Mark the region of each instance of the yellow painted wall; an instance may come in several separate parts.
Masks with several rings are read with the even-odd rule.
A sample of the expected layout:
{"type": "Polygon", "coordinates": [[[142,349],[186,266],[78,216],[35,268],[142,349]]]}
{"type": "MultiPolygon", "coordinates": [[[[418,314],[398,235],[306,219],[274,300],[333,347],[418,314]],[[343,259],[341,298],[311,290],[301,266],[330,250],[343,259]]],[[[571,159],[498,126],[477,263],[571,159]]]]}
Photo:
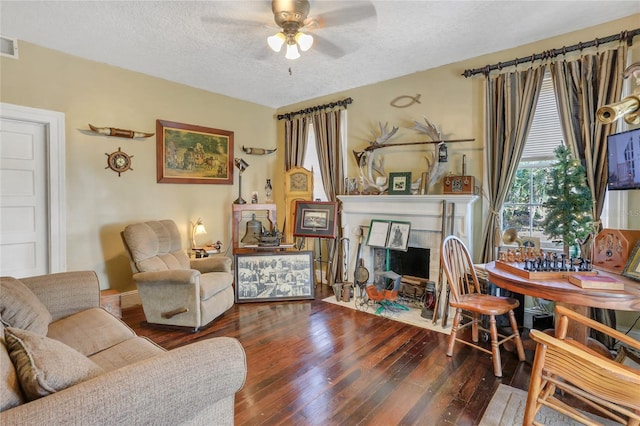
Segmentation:
{"type": "Polygon", "coordinates": [[[241,146],[271,148],[276,145],[276,123],[273,109],[98,63],[81,59],[27,43],[20,42],[20,59],[1,58],[1,102],[64,112],[66,120],[67,270],[91,269],[98,273],[102,288],[111,288],[123,291],[135,289],[128,260],[119,233],[128,223],[168,218],[175,220],[183,236],[183,246],[188,247],[189,223],[201,217],[209,234],[197,240],[202,243],[220,240],[228,247],[231,233],[230,219],[231,205],[238,195],[237,169],[234,170],[234,185],[169,184],[156,182],[156,138],[138,139],[115,138],[90,134],[88,124],[154,132],[157,119],[234,131],[235,155],[243,157],[250,165],[243,177],[243,198],[250,201],[251,191],[258,191],[263,201],[265,180],[276,175],[275,156],[250,156],[241,151],[241,146]],[[107,168],[107,155],[119,149],[132,156],[132,170],[120,175],[107,168]]]}

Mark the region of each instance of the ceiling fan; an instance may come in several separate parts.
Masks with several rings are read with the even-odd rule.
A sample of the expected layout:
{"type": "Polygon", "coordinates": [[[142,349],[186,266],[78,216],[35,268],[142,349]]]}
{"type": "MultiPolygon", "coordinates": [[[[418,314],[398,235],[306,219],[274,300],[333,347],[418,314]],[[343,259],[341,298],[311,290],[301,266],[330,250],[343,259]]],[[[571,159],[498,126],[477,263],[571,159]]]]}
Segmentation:
{"type": "Polygon", "coordinates": [[[274,44],[273,50],[280,52],[285,45],[288,58],[292,59],[300,57],[300,52],[313,47],[312,50],[337,59],[354,50],[367,39],[367,34],[375,29],[376,10],[371,0],[351,0],[347,2],[326,0],[264,0],[259,2],[234,0],[222,2],[212,2],[215,12],[200,19],[207,25],[215,25],[211,29],[216,32],[217,41],[225,41],[235,49],[249,49],[255,52],[252,56],[262,60],[270,49],[264,49],[264,38],[273,40],[269,45],[274,44]],[[271,2],[271,14],[267,8],[271,2]]]}
{"type": "MultiPolygon", "coordinates": [[[[369,1],[354,2],[350,7],[343,8],[314,17],[309,17],[310,5],[309,0],[272,0],[272,9],[275,23],[282,30],[266,39],[270,48],[276,52],[280,52],[283,46],[286,45],[286,52],[285,57],[292,60],[300,57],[299,48],[303,53],[314,45],[314,37],[302,31],[311,30],[359,21],[376,15],[375,9],[369,1]]],[[[324,45],[324,50],[332,56],[341,56],[345,54],[339,46],[328,41],[317,34],[315,37],[324,45]]]]}

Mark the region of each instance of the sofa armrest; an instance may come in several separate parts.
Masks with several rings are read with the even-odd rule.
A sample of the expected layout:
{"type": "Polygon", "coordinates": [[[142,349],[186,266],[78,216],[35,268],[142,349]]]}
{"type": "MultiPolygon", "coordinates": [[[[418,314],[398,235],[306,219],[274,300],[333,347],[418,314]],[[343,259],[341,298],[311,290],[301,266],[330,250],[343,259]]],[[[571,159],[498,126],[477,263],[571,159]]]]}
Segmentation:
{"type": "Polygon", "coordinates": [[[133,278],[135,282],[149,284],[153,283],[174,284],[189,284],[187,283],[195,284],[201,272],[194,269],[177,269],[175,270],[167,270],[159,271],[141,272],[133,274],[133,278]]]}
{"type": "Polygon", "coordinates": [[[233,425],[233,396],[244,384],[247,369],[244,349],[235,338],[221,337],[200,341],[109,372],[61,391],[0,413],[0,424],[174,424],[206,424],[233,425]]]}
{"type": "Polygon", "coordinates": [[[213,272],[231,272],[232,262],[231,258],[224,256],[209,256],[211,257],[191,259],[190,262],[191,268],[198,270],[202,273],[213,272]]]}
{"type": "Polygon", "coordinates": [[[100,307],[100,287],[98,277],[94,271],[73,271],[22,278],[20,279],[38,298],[45,306],[52,315],[53,321],[90,308],[100,307]]]}

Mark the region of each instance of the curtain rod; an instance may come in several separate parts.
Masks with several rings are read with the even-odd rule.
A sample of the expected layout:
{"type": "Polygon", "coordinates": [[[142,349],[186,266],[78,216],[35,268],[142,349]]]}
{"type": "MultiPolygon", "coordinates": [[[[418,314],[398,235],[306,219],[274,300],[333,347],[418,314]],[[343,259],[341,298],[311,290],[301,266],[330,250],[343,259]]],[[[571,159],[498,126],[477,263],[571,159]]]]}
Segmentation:
{"type": "Polygon", "coordinates": [[[505,62],[500,62],[480,68],[465,70],[462,75],[467,78],[480,73],[487,75],[492,71],[498,69],[498,70],[515,65],[531,62],[538,60],[551,58],[571,52],[594,46],[620,40],[625,40],[630,46],[634,37],[640,34],[640,28],[629,31],[622,31],[621,33],[601,38],[597,38],[591,41],[578,43],[567,47],[567,46],[557,49],[552,49],[523,58],[518,58],[505,62]]]}
{"type": "Polygon", "coordinates": [[[342,100],[322,105],[311,107],[297,111],[279,115],[277,117],[278,120],[286,119],[289,120],[295,116],[295,115],[304,114],[320,111],[326,109],[330,109],[336,107],[336,106],[345,107],[353,102],[353,98],[349,97],[342,100]]]}

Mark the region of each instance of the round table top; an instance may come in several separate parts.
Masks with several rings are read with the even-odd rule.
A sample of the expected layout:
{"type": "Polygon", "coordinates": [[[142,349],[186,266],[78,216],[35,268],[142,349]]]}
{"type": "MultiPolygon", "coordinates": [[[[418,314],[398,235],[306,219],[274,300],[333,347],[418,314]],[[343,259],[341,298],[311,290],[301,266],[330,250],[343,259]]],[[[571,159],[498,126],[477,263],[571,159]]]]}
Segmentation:
{"type": "Polygon", "coordinates": [[[500,268],[496,266],[495,262],[491,262],[484,265],[490,282],[501,288],[514,292],[557,302],[600,308],[629,311],[640,311],[640,282],[629,279],[623,276],[599,270],[599,274],[611,276],[625,283],[625,290],[591,289],[584,289],[569,282],[566,278],[544,279],[529,279],[500,268]]]}

